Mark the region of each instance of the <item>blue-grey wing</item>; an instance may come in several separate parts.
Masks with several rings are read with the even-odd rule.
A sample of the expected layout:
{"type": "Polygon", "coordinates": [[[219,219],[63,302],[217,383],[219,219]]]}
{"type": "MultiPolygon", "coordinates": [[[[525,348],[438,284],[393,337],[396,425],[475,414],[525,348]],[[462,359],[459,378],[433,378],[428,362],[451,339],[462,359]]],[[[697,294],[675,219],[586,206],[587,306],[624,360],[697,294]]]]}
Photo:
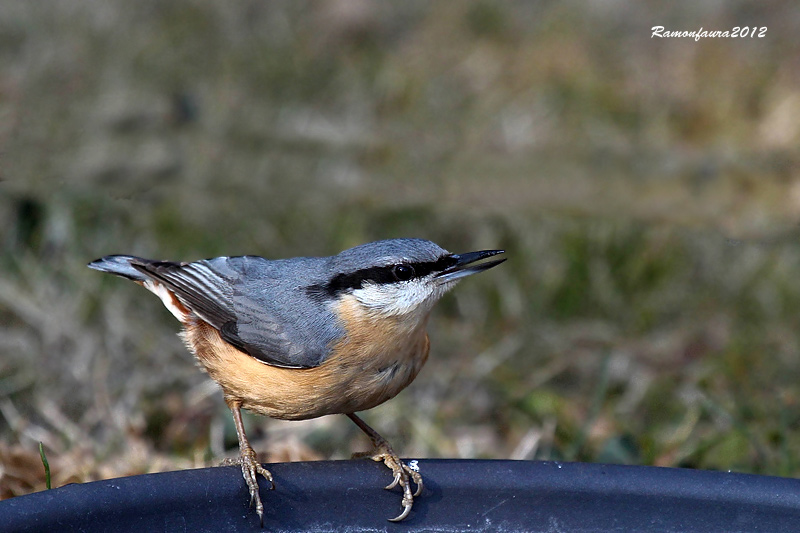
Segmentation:
{"type": "Polygon", "coordinates": [[[285,301],[291,302],[303,297],[302,291],[275,274],[272,269],[266,267],[270,262],[262,258],[246,256],[242,257],[225,257],[189,263],[182,263],[139,260],[131,265],[142,273],[159,281],[172,291],[181,302],[201,318],[219,331],[223,339],[240,350],[268,364],[292,368],[308,368],[318,366],[327,357],[329,336],[321,339],[309,334],[303,327],[303,321],[319,319],[314,314],[326,312],[322,309],[305,306],[303,316],[298,316],[297,309],[285,308],[285,301]]]}

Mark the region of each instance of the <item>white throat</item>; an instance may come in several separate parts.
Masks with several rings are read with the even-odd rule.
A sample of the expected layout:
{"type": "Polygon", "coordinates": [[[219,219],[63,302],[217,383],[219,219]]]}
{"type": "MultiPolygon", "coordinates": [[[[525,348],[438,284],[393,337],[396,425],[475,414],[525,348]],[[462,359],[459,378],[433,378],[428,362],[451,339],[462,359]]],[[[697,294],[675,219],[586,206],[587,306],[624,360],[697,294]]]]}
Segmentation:
{"type": "Polygon", "coordinates": [[[422,278],[409,281],[386,284],[366,283],[360,288],[353,290],[353,295],[358,301],[362,305],[370,311],[385,316],[407,317],[416,316],[422,319],[427,316],[433,306],[453,284],[441,285],[428,278],[422,278]]]}

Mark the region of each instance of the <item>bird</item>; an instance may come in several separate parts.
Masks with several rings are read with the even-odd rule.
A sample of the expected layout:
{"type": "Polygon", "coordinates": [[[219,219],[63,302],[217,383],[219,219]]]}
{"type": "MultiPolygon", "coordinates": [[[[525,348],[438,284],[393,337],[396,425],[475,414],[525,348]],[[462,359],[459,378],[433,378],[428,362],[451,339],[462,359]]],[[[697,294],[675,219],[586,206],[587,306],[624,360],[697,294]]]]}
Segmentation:
{"type": "Polygon", "coordinates": [[[236,426],[240,456],[223,464],[239,464],[262,528],[264,510],[257,479],[260,474],[275,488],[271,473],[259,462],[247,438],[241,415],[242,409],[276,419],[301,420],[332,414],[346,414],[371,440],[374,451],[363,454],[389,467],[394,479],[385,489],[402,488],[402,512],[390,521],[404,521],[423,490],[423,476],[400,459],[387,440],[355,414],[372,408],[394,397],[414,380],[428,358],[430,344],[426,325],[434,304],[461,279],[504,263],[505,258],[492,258],[505,250],[485,250],[454,255],[428,239],[398,238],[365,243],[328,257],[301,257],[271,260],[252,255],[219,257],[191,262],[158,261],[129,255],[109,255],[88,263],[89,268],[130,279],[157,295],[182,325],[181,338],[198,363],[220,387],[236,426]]]}

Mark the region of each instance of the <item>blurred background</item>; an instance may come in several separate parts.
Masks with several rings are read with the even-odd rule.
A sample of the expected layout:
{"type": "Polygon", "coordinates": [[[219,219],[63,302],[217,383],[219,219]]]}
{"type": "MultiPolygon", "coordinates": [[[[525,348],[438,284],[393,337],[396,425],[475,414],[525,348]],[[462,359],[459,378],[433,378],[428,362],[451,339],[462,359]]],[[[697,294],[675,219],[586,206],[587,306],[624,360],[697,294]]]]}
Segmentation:
{"type": "MultiPolygon", "coordinates": [[[[89,270],[85,263],[112,252],[179,261],[249,253],[271,258],[331,254],[366,241],[401,236],[428,238],[454,252],[504,247],[509,259],[503,266],[464,282],[435,308],[430,325],[432,356],[418,379],[397,398],[363,415],[405,457],[552,459],[721,469],[787,476],[800,475],[800,40],[800,12],[792,2],[644,1],[573,2],[411,1],[226,2],[207,0],[77,0],[66,2],[3,1],[0,19],[0,497],[44,489],[44,472],[37,445],[43,442],[55,484],[210,465],[237,453],[233,423],[216,386],[198,370],[176,334],[180,326],[154,296],[129,282],[89,270]],[[651,26],[675,30],[767,27],[764,38],[651,39],[651,26]]],[[[285,423],[249,416],[248,432],[263,461],[345,458],[369,445],[357,428],[342,416],[285,423]]]]}

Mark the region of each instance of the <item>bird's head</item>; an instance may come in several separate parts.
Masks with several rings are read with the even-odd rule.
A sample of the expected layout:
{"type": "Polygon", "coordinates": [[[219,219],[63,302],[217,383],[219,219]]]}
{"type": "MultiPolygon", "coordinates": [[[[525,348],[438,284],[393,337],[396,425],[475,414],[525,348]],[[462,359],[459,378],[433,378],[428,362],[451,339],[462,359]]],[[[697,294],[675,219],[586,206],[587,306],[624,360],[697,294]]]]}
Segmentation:
{"type": "Polygon", "coordinates": [[[481,260],[500,254],[504,250],[487,250],[454,255],[430,241],[421,239],[393,239],[368,243],[346,250],[331,258],[329,279],[326,284],[316,287],[327,297],[335,300],[350,295],[372,316],[395,317],[408,320],[425,318],[436,301],[462,278],[491,268],[503,262],[504,258],[487,261],[481,260]]]}

